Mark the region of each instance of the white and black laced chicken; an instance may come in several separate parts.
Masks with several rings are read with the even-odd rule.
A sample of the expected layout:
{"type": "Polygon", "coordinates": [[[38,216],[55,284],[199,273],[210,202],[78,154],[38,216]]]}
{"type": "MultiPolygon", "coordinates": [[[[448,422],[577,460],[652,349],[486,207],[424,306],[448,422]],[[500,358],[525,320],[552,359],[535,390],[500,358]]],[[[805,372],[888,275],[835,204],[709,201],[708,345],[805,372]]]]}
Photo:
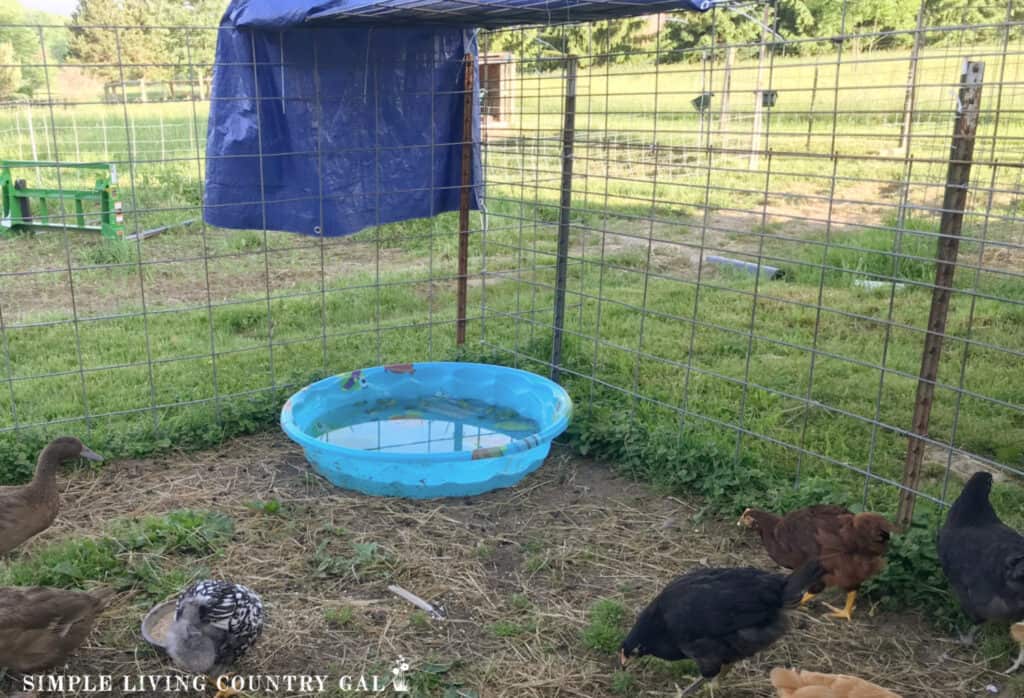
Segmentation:
{"type": "MultiPolygon", "coordinates": [[[[180,594],[177,600],[174,620],[168,633],[167,653],[178,667],[189,672],[216,676],[240,658],[260,636],[265,621],[261,598],[250,589],[242,585],[218,580],[204,580],[193,584],[180,594]]],[[[220,688],[216,698],[226,698],[237,693],[229,688],[220,688]]]]}

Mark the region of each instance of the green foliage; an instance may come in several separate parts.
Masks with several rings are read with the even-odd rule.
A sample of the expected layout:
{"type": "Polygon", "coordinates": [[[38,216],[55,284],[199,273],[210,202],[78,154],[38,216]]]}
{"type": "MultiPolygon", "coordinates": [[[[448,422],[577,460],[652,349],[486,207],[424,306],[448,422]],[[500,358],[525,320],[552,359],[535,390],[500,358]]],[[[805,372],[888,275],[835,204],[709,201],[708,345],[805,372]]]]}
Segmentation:
{"type": "MultiPolygon", "coordinates": [[[[0,68],[0,98],[8,97],[17,93],[31,96],[45,85],[45,75],[42,68],[43,58],[43,48],[46,44],[46,33],[58,30],[44,30],[42,41],[38,30],[24,26],[31,19],[18,0],[7,0],[0,4],[0,64],[5,64],[5,68],[0,68]]],[[[47,63],[54,62],[48,55],[47,63]]]]}
{"type": "Polygon", "coordinates": [[[41,586],[76,589],[89,588],[99,583],[136,591],[146,601],[163,600],[207,572],[200,566],[186,561],[218,552],[232,535],[233,525],[229,518],[219,513],[176,510],[163,515],[113,522],[109,535],[101,539],[75,538],[35,549],[29,554],[17,557],[0,571],[0,585],[41,586]]]}
{"type": "MultiPolygon", "coordinates": [[[[89,263],[96,265],[135,265],[138,258],[137,245],[129,241],[104,239],[97,244],[89,247],[86,256],[89,263]]],[[[133,266],[123,266],[119,268],[109,270],[122,273],[129,272],[138,272],[133,266]]]]}
{"type": "Polygon", "coordinates": [[[610,689],[614,694],[624,696],[632,696],[636,691],[636,680],[634,675],[625,671],[617,670],[613,672],[612,676],[610,689]]]}
{"type": "Polygon", "coordinates": [[[162,80],[197,77],[193,72],[200,69],[207,79],[212,71],[216,37],[216,32],[192,27],[216,27],[226,4],[223,0],[175,0],[171,2],[152,3],[147,0],[121,0],[118,4],[107,0],[79,0],[79,5],[72,17],[68,47],[68,57],[86,65],[89,71],[106,80],[134,79],[162,80]],[[109,27],[122,27],[116,31],[109,27]]]}
{"type": "Polygon", "coordinates": [[[528,621],[520,622],[502,619],[491,624],[490,631],[493,636],[501,638],[505,638],[516,637],[534,632],[536,629],[536,624],[532,621],[528,621]]]}
{"type": "Polygon", "coordinates": [[[676,425],[650,425],[634,418],[622,410],[618,401],[595,405],[585,419],[576,415],[568,432],[569,439],[575,448],[585,455],[591,454],[613,462],[615,468],[635,478],[650,482],[674,492],[696,493],[706,498],[715,509],[734,510],[745,493],[764,491],[768,482],[764,472],[754,467],[750,456],[735,457],[734,451],[695,431],[678,429],[676,425]]]}
{"type": "Polygon", "coordinates": [[[282,505],[280,501],[276,500],[271,500],[264,502],[256,501],[250,502],[246,505],[250,508],[261,513],[269,515],[276,515],[282,513],[282,505]]]}
{"type": "Polygon", "coordinates": [[[110,539],[81,539],[75,538],[35,549],[31,554],[16,558],[0,571],[0,583],[6,586],[47,586],[74,589],[83,589],[91,586],[90,582],[105,582],[120,578],[125,570],[117,554],[117,545],[110,539]]]}
{"type": "Polygon", "coordinates": [[[360,543],[346,543],[338,540],[339,536],[330,532],[320,531],[320,538],[312,555],[310,561],[314,576],[322,578],[339,577],[386,576],[388,572],[388,559],[376,542],[360,543]]]}
{"type": "Polygon", "coordinates": [[[626,624],[629,619],[626,609],[620,602],[610,599],[601,599],[591,606],[588,615],[588,623],[582,634],[582,641],[585,647],[604,654],[614,654],[618,651],[625,637],[627,629],[626,624]]]}
{"type": "Polygon", "coordinates": [[[356,614],[351,606],[341,606],[339,607],[332,607],[324,609],[324,617],[325,621],[329,627],[336,628],[345,627],[353,623],[356,614]]]}
{"type": "Polygon", "coordinates": [[[896,609],[912,607],[921,610],[929,620],[942,629],[949,630],[962,626],[964,618],[949,588],[939,562],[936,542],[938,521],[932,517],[918,517],[918,521],[907,532],[893,537],[886,558],[886,566],[881,573],[864,586],[865,593],[878,599],[884,609],[896,609]]]}
{"type": "Polygon", "coordinates": [[[234,524],[231,518],[220,513],[182,509],[158,516],[147,516],[141,519],[119,522],[112,527],[112,536],[128,550],[145,550],[159,554],[177,553],[205,555],[217,552],[234,534],[234,524]]]}
{"type": "Polygon", "coordinates": [[[539,29],[493,32],[481,32],[481,46],[516,53],[524,58],[521,69],[545,71],[559,69],[562,65],[560,58],[567,54],[586,57],[580,61],[581,67],[624,63],[636,59],[638,51],[651,42],[651,37],[645,35],[646,21],[643,17],[600,21],[579,25],[560,25],[539,29]]]}
{"type": "Polygon", "coordinates": [[[22,71],[16,60],[15,49],[11,41],[0,43],[0,99],[6,99],[22,88],[22,71]]]}

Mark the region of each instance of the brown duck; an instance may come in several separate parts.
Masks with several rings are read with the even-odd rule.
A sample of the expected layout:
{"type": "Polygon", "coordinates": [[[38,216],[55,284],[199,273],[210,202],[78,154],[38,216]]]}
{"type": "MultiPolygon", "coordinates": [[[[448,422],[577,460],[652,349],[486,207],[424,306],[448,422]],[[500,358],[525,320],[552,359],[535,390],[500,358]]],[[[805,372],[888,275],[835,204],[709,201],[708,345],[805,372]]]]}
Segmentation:
{"type": "Polygon", "coordinates": [[[60,437],[48,444],[39,455],[34,479],[26,485],[0,487],[0,555],[5,554],[50,526],[56,517],[60,503],[56,474],[60,463],[77,458],[101,461],[102,457],[89,449],[75,437],[60,437]]]}
{"type": "Polygon", "coordinates": [[[0,666],[16,672],[29,672],[61,665],[85,640],[91,631],[98,614],[106,608],[114,594],[114,590],[104,589],[88,592],[83,592],[41,587],[0,588],[0,666]]]}

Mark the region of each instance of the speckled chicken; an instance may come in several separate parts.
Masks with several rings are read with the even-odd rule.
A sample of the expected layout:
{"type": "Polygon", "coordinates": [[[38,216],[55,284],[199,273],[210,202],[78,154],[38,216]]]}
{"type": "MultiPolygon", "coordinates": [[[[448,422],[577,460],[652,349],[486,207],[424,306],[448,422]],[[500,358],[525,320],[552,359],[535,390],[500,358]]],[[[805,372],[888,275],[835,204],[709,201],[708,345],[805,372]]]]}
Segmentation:
{"type": "MultiPolygon", "coordinates": [[[[210,674],[222,671],[240,658],[259,637],[263,629],[264,617],[262,602],[257,594],[243,585],[217,580],[204,580],[192,585],[179,595],[176,605],[174,620],[168,631],[166,648],[169,656],[179,668],[193,673],[210,674]]],[[[226,698],[237,693],[228,689],[219,691],[216,698],[226,698]]]]}
{"type": "Polygon", "coordinates": [[[771,681],[777,692],[778,698],[902,698],[898,694],[857,677],[839,674],[828,674],[775,667],[770,674],[771,681]]]}
{"type": "Polygon", "coordinates": [[[112,590],[104,589],[91,592],[83,592],[43,587],[0,588],[0,667],[19,672],[29,672],[60,666],[85,641],[92,629],[97,616],[107,607],[114,594],[112,590]]]}
{"type": "Polygon", "coordinates": [[[1012,673],[1024,664],[1024,536],[1002,523],[992,506],[989,497],[993,482],[991,474],[979,471],[972,476],[951,508],[939,535],[938,546],[941,565],[964,612],[976,627],[984,621],[1012,622],[1011,637],[1021,645],[1018,657],[1007,673],[1012,673]]]}
{"type": "Polygon", "coordinates": [[[49,443],[40,453],[33,479],[26,485],[0,487],[0,554],[7,553],[50,526],[56,518],[60,505],[56,476],[58,468],[63,462],[78,458],[101,461],[102,457],[87,448],[79,439],[72,437],[60,437],[49,443]]]}
{"type": "Polygon", "coordinates": [[[804,591],[821,577],[823,571],[818,561],[812,560],[787,577],[752,568],[714,568],[697,570],[683,575],[672,582],[642,611],[620,649],[620,661],[624,666],[631,657],[648,655],[671,661],[689,658],[697,662],[701,675],[682,694],[689,695],[707,680],[714,680],[725,673],[734,662],[750,657],[771,645],[784,634],[788,626],[784,610],[798,605],[804,591]]]}

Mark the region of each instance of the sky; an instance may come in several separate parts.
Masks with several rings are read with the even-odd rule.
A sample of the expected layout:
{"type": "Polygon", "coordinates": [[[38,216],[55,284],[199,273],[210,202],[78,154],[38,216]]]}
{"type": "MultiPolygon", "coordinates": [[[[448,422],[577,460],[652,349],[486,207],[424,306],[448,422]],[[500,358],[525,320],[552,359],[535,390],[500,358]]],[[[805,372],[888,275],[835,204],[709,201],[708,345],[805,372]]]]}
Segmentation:
{"type": "Polygon", "coordinates": [[[67,16],[70,16],[78,4],[78,0],[22,0],[21,5],[27,9],[41,10],[67,16]]]}

